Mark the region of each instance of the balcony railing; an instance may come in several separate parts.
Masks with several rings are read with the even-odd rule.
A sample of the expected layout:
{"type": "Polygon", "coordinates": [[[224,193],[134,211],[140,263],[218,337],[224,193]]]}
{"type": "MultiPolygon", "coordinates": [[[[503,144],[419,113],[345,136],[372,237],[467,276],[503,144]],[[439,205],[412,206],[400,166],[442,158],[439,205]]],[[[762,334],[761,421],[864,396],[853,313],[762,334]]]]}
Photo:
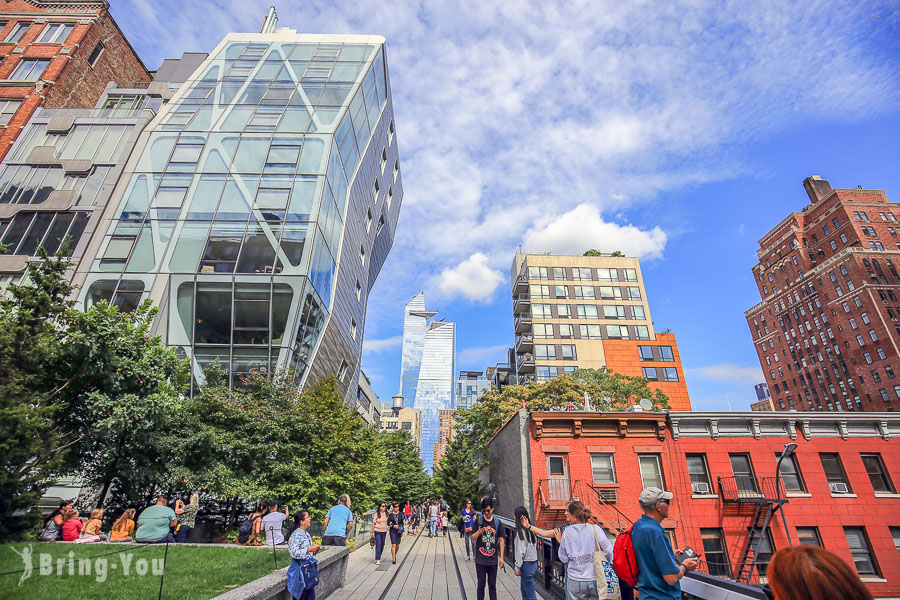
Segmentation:
{"type": "Polygon", "coordinates": [[[515,331],[517,334],[524,333],[531,330],[532,323],[532,319],[530,314],[526,314],[515,318],[514,324],[515,322],[515,331]]]}
{"type": "Polygon", "coordinates": [[[723,502],[729,503],[752,503],[787,502],[785,491],[780,478],[772,477],[757,478],[751,475],[740,475],[731,477],[718,477],[719,494],[723,502]]]}
{"type": "Polygon", "coordinates": [[[513,310],[515,314],[529,310],[531,304],[530,299],[530,295],[526,292],[515,297],[513,305],[513,310]]]}
{"type": "Polygon", "coordinates": [[[535,367],[534,357],[531,353],[527,353],[518,357],[516,365],[518,373],[528,373],[533,371],[535,367]]]}
{"type": "Polygon", "coordinates": [[[513,287],[513,294],[527,292],[528,288],[528,279],[526,274],[522,274],[516,277],[513,287]]]}
{"type": "Polygon", "coordinates": [[[534,341],[533,334],[528,333],[515,336],[515,348],[517,354],[522,354],[532,350],[534,341]]]}
{"type": "Polygon", "coordinates": [[[536,381],[536,377],[532,374],[533,375],[518,375],[518,385],[526,385],[536,381]]]}

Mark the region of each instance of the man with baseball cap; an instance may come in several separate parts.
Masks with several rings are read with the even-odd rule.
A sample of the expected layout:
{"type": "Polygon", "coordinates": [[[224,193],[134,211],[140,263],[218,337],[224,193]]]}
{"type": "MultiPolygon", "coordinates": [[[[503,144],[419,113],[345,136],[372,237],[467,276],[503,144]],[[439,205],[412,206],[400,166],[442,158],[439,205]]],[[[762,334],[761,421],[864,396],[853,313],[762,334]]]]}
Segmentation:
{"type": "Polygon", "coordinates": [[[699,560],[694,558],[684,560],[680,566],[676,561],[673,552],[660,523],[668,517],[670,502],[673,498],[673,494],[656,487],[647,487],[641,493],[638,500],[645,514],[634,524],[631,536],[639,571],[637,584],[640,600],[677,600],[681,598],[680,580],[686,573],[697,569],[699,560]]]}

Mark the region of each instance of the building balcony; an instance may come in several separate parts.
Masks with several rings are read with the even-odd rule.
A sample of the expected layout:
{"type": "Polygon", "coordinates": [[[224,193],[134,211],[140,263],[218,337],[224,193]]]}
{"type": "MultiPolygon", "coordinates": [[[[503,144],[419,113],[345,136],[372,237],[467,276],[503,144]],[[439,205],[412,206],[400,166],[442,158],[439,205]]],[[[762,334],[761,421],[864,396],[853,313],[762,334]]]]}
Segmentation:
{"type": "Polygon", "coordinates": [[[535,366],[534,357],[532,353],[527,353],[517,358],[516,366],[518,373],[530,373],[534,372],[535,366]]]}
{"type": "Polygon", "coordinates": [[[515,295],[528,292],[528,280],[527,276],[523,273],[517,277],[515,282],[513,286],[512,293],[515,295]]]}
{"type": "Polygon", "coordinates": [[[718,486],[720,498],[726,503],[764,503],[787,502],[786,494],[780,478],[772,477],[758,478],[752,475],[741,475],[730,477],[718,477],[718,486]]]}
{"type": "Polygon", "coordinates": [[[529,293],[520,294],[514,298],[513,305],[513,311],[515,315],[520,313],[529,311],[531,305],[529,293]]]}
{"type": "Polygon", "coordinates": [[[533,350],[533,334],[529,333],[524,333],[515,337],[515,349],[517,354],[524,354],[533,350]]]}
{"type": "Polygon", "coordinates": [[[514,324],[515,328],[515,333],[520,334],[528,332],[531,332],[532,323],[532,319],[530,314],[527,313],[515,318],[514,324]]]}
{"type": "Polygon", "coordinates": [[[526,385],[532,383],[536,381],[536,377],[532,374],[533,375],[519,375],[517,378],[518,385],[526,385]]]}

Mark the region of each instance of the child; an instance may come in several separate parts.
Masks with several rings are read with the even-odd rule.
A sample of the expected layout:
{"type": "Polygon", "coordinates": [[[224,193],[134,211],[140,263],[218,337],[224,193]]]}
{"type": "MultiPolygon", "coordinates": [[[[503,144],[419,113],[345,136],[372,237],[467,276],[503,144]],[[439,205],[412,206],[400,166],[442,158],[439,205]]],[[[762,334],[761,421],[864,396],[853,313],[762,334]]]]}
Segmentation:
{"type": "Polygon", "coordinates": [[[102,509],[96,509],[91,512],[91,517],[84,525],[80,534],[79,539],[75,542],[86,543],[108,540],[107,536],[101,532],[103,511],[102,509]]]}
{"type": "Polygon", "coordinates": [[[449,525],[448,511],[445,511],[442,515],[441,519],[442,533],[445,537],[448,535],[449,525]]]}
{"type": "Polygon", "coordinates": [[[79,519],[79,512],[73,509],[66,512],[64,518],[64,522],[62,526],[62,541],[74,541],[78,538],[83,526],[81,521],[79,519]]]}
{"type": "Polygon", "coordinates": [[[134,518],[136,513],[135,509],[131,508],[126,510],[120,518],[116,520],[112,527],[110,535],[110,541],[115,542],[133,542],[133,538],[135,526],[134,518]]]}

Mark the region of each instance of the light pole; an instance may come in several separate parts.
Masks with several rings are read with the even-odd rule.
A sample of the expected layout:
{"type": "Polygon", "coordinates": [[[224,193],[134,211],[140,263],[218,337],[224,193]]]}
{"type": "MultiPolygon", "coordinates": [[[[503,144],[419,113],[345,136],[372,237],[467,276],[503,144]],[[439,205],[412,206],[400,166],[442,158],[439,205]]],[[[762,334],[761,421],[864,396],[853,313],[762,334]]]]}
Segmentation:
{"type": "Polygon", "coordinates": [[[788,443],[779,457],[776,466],[776,477],[775,481],[777,498],[789,546],[792,546],[792,542],[788,527],[784,510],[781,504],[781,489],[779,483],[779,479],[781,478],[780,467],[781,462],[786,458],[791,457],[798,446],[796,443],[788,443]]]}

